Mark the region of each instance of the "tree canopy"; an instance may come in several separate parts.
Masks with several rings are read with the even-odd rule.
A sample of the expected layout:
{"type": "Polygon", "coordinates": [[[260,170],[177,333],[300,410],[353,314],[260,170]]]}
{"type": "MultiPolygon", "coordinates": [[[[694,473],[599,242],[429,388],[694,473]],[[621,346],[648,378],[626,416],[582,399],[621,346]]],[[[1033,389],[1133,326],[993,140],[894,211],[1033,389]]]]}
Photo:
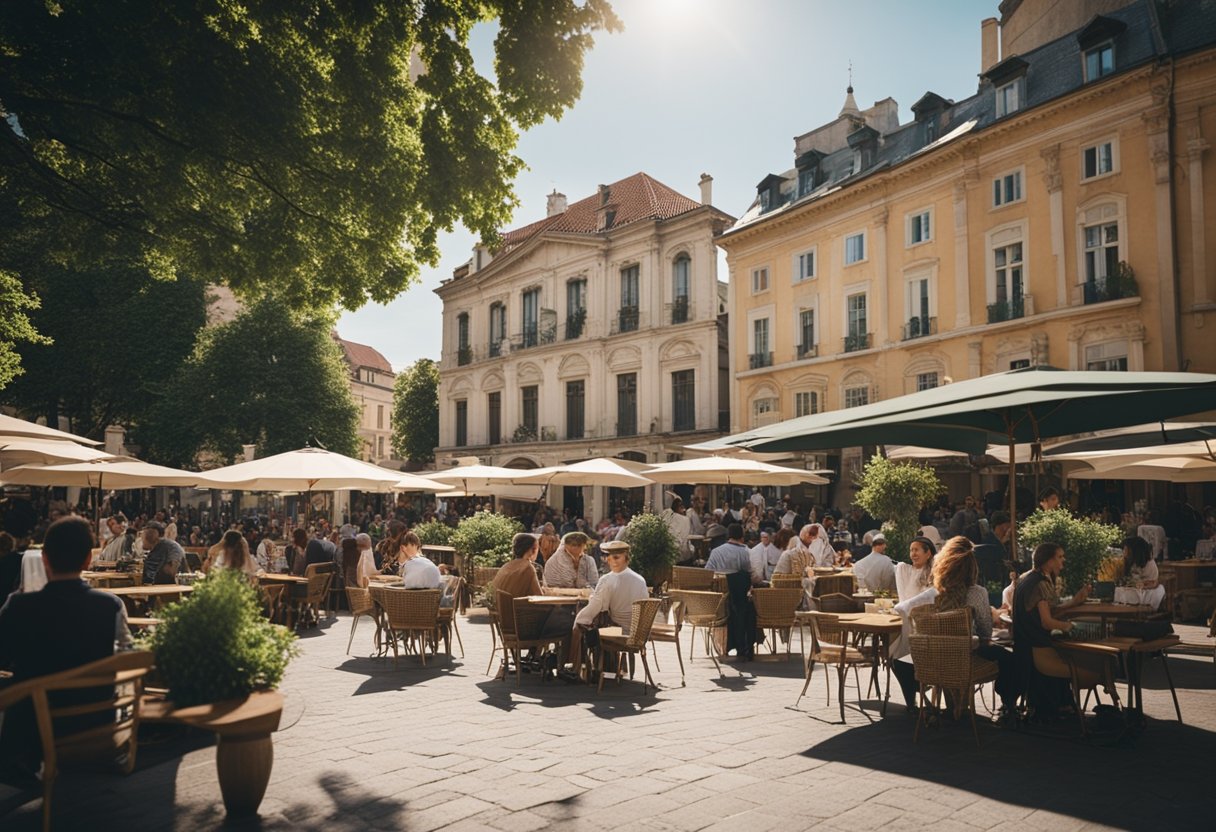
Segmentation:
{"type": "Polygon", "coordinates": [[[24,344],[17,351],[25,372],[0,392],[0,400],[29,416],[46,416],[48,424],[57,425],[59,416],[70,417],[72,431],[101,440],[109,423],[137,423],[159,404],[182,362],[191,354],[199,330],[205,325],[207,297],[203,282],[185,277],[172,281],[155,281],[142,269],[113,265],[85,273],[52,267],[32,268],[26,272],[27,283],[43,300],[41,307],[28,313],[37,331],[52,339],[24,344]]]}
{"type": "Polygon", "coordinates": [[[160,404],[141,422],[135,437],[149,460],[171,465],[189,465],[200,451],[209,452],[228,462],[238,456],[244,443],[257,443],[259,456],[267,456],[314,444],[355,457],[359,447],[357,429],[359,410],[351,394],[341,349],[331,335],[332,320],[322,315],[294,316],[283,303],[268,299],[249,307],[231,322],[202,330],[195,350],[172,379],[160,404]]]}
{"type": "Polygon", "coordinates": [[[620,26],[606,0],[445,0],[284,3],[274,0],[165,0],[157,3],[7,0],[0,24],[0,220],[7,232],[0,246],[0,268],[23,277],[21,264],[35,257],[83,271],[110,260],[127,263],[163,278],[186,274],[229,285],[248,297],[271,293],[293,307],[361,306],[366,300],[388,301],[409,286],[423,265],[438,262],[437,234],[459,222],[489,241],[517,204],[511,184],[524,162],[513,154],[520,130],[563,113],[580,95],[582,60],[595,32],[620,26]],[[469,45],[470,33],[482,21],[498,21],[493,80],[478,73],[469,45]]]}
{"type": "Polygon", "coordinates": [[[438,399],[439,372],[436,362],[423,357],[397,375],[394,387],[392,423],[393,430],[392,441],[393,451],[400,457],[418,463],[433,462],[435,448],[439,443],[439,422],[438,399]]]}

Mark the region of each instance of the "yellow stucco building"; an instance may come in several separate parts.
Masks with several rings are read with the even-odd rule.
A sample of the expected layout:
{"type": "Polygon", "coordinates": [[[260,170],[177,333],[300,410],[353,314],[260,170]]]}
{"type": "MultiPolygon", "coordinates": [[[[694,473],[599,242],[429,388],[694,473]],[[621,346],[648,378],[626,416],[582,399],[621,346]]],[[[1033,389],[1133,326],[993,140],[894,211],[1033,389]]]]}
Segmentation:
{"type": "Polygon", "coordinates": [[[839,118],[795,139],[795,167],[761,180],[753,206],[717,242],[728,254],[733,431],[825,410],[859,405],[962,379],[1028,365],[1047,364],[1067,369],[1216,371],[1216,167],[1209,151],[1216,129],[1216,2],[1054,3],[1044,0],[1005,1],[1001,19],[982,22],[983,67],[977,94],[957,103],[928,92],[912,107],[913,119],[901,124],[893,99],[859,110],[850,89],[839,118]],[[1001,50],[1001,32],[1017,34],[1018,54],[1001,50]]]}

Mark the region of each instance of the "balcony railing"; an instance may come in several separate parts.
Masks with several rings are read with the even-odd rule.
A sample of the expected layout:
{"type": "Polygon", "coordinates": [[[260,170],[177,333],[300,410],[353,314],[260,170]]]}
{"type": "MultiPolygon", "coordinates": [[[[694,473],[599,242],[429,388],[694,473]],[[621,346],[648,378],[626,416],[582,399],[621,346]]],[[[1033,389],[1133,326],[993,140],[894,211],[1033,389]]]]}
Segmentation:
{"type": "Polygon", "coordinates": [[[691,321],[691,311],[688,297],[678,297],[669,305],[671,325],[680,324],[691,321]]]}
{"type": "Polygon", "coordinates": [[[1138,289],[1134,280],[1128,280],[1117,275],[1113,275],[1105,278],[1089,281],[1082,284],[1083,292],[1083,303],[1087,305],[1138,296],[1138,289]]]}
{"type": "Polygon", "coordinates": [[[580,308],[568,314],[565,326],[565,340],[573,340],[581,337],[584,331],[586,320],[586,308],[580,308]]]}
{"type": "Polygon", "coordinates": [[[526,326],[522,333],[512,338],[511,345],[512,351],[516,351],[553,343],[556,341],[556,324],[548,326],[534,325],[526,326]]]}
{"type": "Polygon", "coordinates": [[[637,435],[637,425],[636,421],[631,421],[627,420],[616,423],[616,436],[621,437],[631,437],[637,435]]]}
{"type": "Polygon", "coordinates": [[[471,347],[467,345],[458,346],[457,355],[457,362],[459,366],[469,365],[473,360],[474,355],[471,347]]]}
{"type": "Polygon", "coordinates": [[[613,334],[623,333],[636,331],[639,329],[640,317],[639,307],[635,306],[627,306],[620,309],[617,317],[613,322],[611,329],[613,334]]]}
{"type": "Polygon", "coordinates": [[[871,345],[871,335],[868,333],[855,333],[844,337],[843,342],[843,351],[847,353],[869,349],[871,345]]]}
{"type": "Polygon", "coordinates": [[[1029,296],[1016,296],[1010,300],[1002,300],[988,305],[988,323],[995,323],[1019,319],[1027,314],[1029,296]]]}
{"type": "Polygon", "coordinates": [[[754,353],[749,355],[749,369],[755,369],[772,366],[773,362],[773,352],[768,352],[754,353]]]}
{"type": "Polygon", "coordinates": [[[818,357],[818,346],[814,344],[800,344],[797,348],[797,359],[801,360],[818,357]]]}
{"type": "Polygon", "coordinates": [[[506,339],[501,339],[497,340],[492,340],[488,346],[488,354],[491,358],[501,356],[505,351],[506,339]]]}
{"type": "Polygon", "coordinates": [[[903,328],[903,339],[904,341],[935,334],[937,333],[937,317],[919,316],[911,318],[903,328]]]}

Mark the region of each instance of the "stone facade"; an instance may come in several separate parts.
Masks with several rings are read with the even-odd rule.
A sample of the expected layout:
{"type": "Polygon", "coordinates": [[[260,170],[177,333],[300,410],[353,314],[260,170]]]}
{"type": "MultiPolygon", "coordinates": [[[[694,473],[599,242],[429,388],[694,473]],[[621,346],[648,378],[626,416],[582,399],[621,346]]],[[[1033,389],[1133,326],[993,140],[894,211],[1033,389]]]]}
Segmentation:
{"type": "Polygon", "coordinates": [[[358,432],[361,442],[359,457],[366,461],[392,468],[401,468],[401,462],[392,452],[392,406],[395,375],[388,360],[374,348],[342,339],[335,334],[334,338],[342,348],[353,398],[360,407],[358,432]]]}

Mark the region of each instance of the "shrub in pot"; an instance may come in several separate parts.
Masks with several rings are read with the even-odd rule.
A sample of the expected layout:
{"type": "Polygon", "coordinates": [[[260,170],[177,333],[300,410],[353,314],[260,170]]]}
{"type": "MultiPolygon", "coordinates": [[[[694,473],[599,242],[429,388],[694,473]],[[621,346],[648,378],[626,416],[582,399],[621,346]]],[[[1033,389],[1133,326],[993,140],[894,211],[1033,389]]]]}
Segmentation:
{"type": "Polygon", "coordinates": [[[1018,526],[1018,543],[1029,553],[1042,542],[1054,542],[1063,546],[1065,551],[1064,568],[1060,579],[1063,594],[1074,594],[1086,583],[1094,580],[1109,552],[1110,547],[1118,544],[1124,535],[1119,527],[1073,516],[1067,509],[1060,508],[1050,511],[1038,510],[1018,526]]]}
{"type": "Polygon", "coordinates": [[[920,528],[919,513],[922,506],[933,501],[947,489],[932,469],[924,465],[892,461],[877,454],[866,464],[858,483],[859,489],[853,500],[875,517],[884,519],[883,532],[888,542],[887,553],[895,560],[908,561],[908,547],[920,528]]]}
{"type": "Polygon", "coordinates": [[[451,545],[450,541],[455,531],[451,526],[437,520],[433,520],[417,525],[412,529],[419,538],[423,545],[451,545]]]}
{"type": "Polygon", "coordinates": [[[475,565],[481,567],[499,567],[511,558],[511,546],[514,535],[525,530],[518,521],[494,512],[482,511],[462,520],[452,534],[449,543],[469,562],[470,557],[475,565]]]}
{"type": "Polygon", "coordinates": [[[630,546],[630,568],[642,576],[650,586],[656,586],[668,576],[678,557],[678,542],[661,516],[648,512],[635,514],[627,526],[623,538],[630,546]]]}
{"type": "Polygon", "coordinates": [[[237,570],[215,569],[203,580],[193,584],[193,592],[182,601],[165,607],[160,614],[161,622],[142,640],[142,646],[154,652],[158,671],[167,685],[169,697],[178,708],[241,697],[258,690],[273,689],[279,684],[288,663],[298,652],[295,635],[285,627],[271,623],[263,617],[257,592],[243,573],[237,570]]]}

